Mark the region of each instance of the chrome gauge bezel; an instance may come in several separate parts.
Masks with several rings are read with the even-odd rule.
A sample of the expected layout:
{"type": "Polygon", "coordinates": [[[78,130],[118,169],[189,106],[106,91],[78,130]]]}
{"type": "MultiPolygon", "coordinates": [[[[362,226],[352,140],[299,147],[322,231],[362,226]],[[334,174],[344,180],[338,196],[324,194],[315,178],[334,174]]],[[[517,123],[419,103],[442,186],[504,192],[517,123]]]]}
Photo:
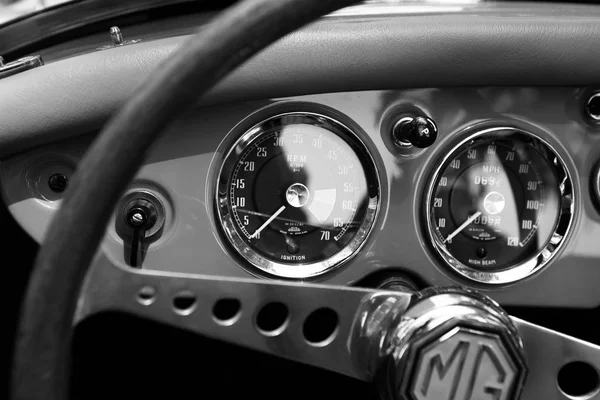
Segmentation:
{"type": "Polygon", "coordinates": [[[314,112],[304,112],[293,111],[275,114],[255,124],[244,132],[234,143],[226,153],[220,163],[215,188],[215,207],[218,219],[217,224],[228,242],[239,256],[257,270],[252,272],[260,272],[277,277],[295,279],[305,279],[318,276],[336,269],[354,257],[364,245],[373,229],[379,212],[381,195],[381,189],[378,169],[373,157],[365,143],[356,132],[338,120],[329,116],[314,112]],[[366,172],[365,162],[371,170],[376,181],[366,183],[376,185],[375,193],[369,193],[369,200],[366,212],[360,226],[351,241],[342,249],[327,259],[318,262],[286,264],[272,261],[264,257],[249,246],[236,229],[234,220],[229,205],[229,179],[235,165],[235,161],[244,150],[262,135],[267,133],[266,125],[272,130],[272,122],[286,117],[293,117],[299,123],[307,124],[326,129],[339,136],[350,146],[353,151],[360,151],[360,159],[366,172]]]}
{"type": "Polygon", "coordinates": [[[468,136],[450,149],[444,152],[445,156],[438,162],[428,184],[425,206],[425,224],[427,228],[427,236],[437,255],[439,255],[445,264],[461,276],[475,282],[490,285],[503,285],[518,282],[536,273],[546,267],[557,254],[568,237],[572,227],[575,213],[575,199],[574,188],[571,175],[563,159],[553,146],[538,135],[526,130],[510,126],[499,126],[490,128],[480,129],[468,136]],[[436,233],[437,228],[432,214],[431,203],[435,189],[435,185],[442,171],[450,159],[467,146],[473,146],[479,141],[487,140],[497,137],[501,132],[503,136],[514,135],[532,138],[540,143],[548,149],[555,158],[549,161],[558,179],[560,199],[559,205],[561,209],[552,234],[544,247],[531,257],[524,261],[505,269],[497,271],[484,271],[476,269],[464,264],[455,258],[446,247],[436,233]]]}

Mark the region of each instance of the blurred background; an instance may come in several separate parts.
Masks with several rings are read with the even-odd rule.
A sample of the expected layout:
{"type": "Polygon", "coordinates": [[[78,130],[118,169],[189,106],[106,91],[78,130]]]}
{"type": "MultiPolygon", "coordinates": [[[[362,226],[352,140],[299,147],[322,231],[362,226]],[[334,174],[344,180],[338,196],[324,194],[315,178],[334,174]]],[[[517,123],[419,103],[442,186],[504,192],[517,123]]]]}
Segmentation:
{"type": "MultiPolygon", "coordinates": [[[[0,26],[22,16],[38,12],[45,9],[65,3],[86,2],[94,3],[100,8],[115,7],[115,3],[119,0],[0,0],[0,26]]],[[[498,3],[502,3],[514,1],[524,1],[537,2],[539,1],[561,3],[599,3],[600,0],[364,0],[364,3],[373,3],[382,7],[401,4],[410,7],[433,4],[438,5],[458,5],[471,4],[483,2],[498,3]]],[[[203,0],[198,2],[208,5],[213,5],[211,8],[219,9],[223,8],[233,2],[232,0],[203,0]],[[215,8],[214,5],[220,5],[215,8]]],[[[191,2],[195,0],[120,0],[124,3],[160,2],[162,3],[171,1],[180,3],[191,2]]],[[[2,40],[0,37],[0,44],[2,40]]]]}
{"type": "Polygon", "coordinates": [[[74,0],[0,0],[0,24],[4,23],[10,20],[26,14],[32,13],[51,6],[68,2],[74,0]]]}

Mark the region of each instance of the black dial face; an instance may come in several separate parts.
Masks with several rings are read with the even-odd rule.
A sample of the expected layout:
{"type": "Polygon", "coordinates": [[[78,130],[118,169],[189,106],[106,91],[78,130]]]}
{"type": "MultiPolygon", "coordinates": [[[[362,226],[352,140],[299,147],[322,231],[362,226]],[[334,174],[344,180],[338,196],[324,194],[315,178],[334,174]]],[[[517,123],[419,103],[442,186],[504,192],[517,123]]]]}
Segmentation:
{"type": "Polygon", "coordinates": [[[457,148],[444,161],[432,183],[428,205],[429,225],[435,247],[449,264],[462,272],[470,270],[469,277],[490,283],[503,283],[520,276],[521,272],[517,271],[511,274],[511,270],[523,266],[531,273],[539,264],[538,255],[545,252],[542,257],[545,262],[565,234],[558,226],[563,214],[563,201],[566,189],[570,192],[570,185],[564,167],[556,154],[545,144],[533,136],[509,130],[495,130],[489,134],[477,136],[457,148]]]}
{"type": "Polygon", "coordinates": [[[364,241],[373,223],[378,203],[378,188],[374,165],[365,148],[355,135],[344,126],[324,116],[301,113],[293,113],[271,118],[246,132],[227,156],[219,178],[218,209],[225,233],[231,243],[246,260],[266,272],[280,276],[301,278],[315,275],[326,271],[349,258],[364,241]]]}

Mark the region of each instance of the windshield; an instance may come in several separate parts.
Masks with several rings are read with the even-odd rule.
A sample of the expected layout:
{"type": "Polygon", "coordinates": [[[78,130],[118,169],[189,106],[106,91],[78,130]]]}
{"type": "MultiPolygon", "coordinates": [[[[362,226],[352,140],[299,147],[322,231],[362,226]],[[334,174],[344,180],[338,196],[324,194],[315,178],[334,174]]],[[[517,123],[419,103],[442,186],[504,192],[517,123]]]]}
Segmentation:
{"type": "MultiPolygon", "coordinates": [[[[0,0],[0,26],[17,18],[41,11],[57,5],[72,2],[83,2],[87,0],[0,0]]],[[[361,3],[380,6],[416,4],[437,4],[458,3],[462,4],[467,3],[475,3],[488,0],[366,0],[361,3]]],[[[106,3],[108,8],[115,5],[110,1],[106,3]]],[[[174,3],[182,0],[173,0],[174,3]]],[[[124,3],[129,0],[123,0],[124,3]]],[[[148,0],[149,3],[154,0],[148,0]]]]}
{"type": "Polygon", "coordinates": [[[75,0],[0,0],[0,24],[7,22],[18,17],[38,11],[53,6],[75,0]]]}
{"type": "MultiPolygon", "coordinates": [[[[60,4],[76,2],[84,2],[88,0],[0,0],[0,25],[5,24],[17,18],[41,11],[60,4]]],[[[471,4],[483,2],[505,2],[514,0],[364,0],[361,4],[365,4],[385,7],[391,5],[413,6],[418,5],[458,5],[471,4]]],[[[535,1],[577,3],[596,3],[600,0],[532,0],[535,1]]],[[[114,7],[113,2],[107,0],[106,7],[114,7]]],[[[191,0],[172,0],[174,3],[184,1],[193,1],[191,0]]],[[[156,0],[147,0],[149,3],[156,0]]],[[[126,3],[129,0],[121,0],[126,3]]],[[[528,1],[526,0],[515,0],[518,1],[528,1]]],[[[139,0],[139,2],[144,2],[144,0],[139,0]]],[[[164,0],[167,2],[171,0],[164,0]]]]}

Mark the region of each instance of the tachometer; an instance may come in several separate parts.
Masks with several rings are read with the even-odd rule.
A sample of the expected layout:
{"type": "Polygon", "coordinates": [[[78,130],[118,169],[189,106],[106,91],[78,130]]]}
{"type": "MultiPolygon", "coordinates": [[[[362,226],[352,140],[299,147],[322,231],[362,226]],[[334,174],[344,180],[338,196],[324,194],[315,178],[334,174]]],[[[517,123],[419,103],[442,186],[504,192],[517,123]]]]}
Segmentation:
{"type": "Polygon", "coordinates": [[[534,135],[512,128],[493,128],[474,134],[451,151],[434,174],[428,193],[426,215],[429,234],[435,248],[449,266],[462,275],[476,281],[495,284],[514,282],[531,274],[543,267],[556,252],[563,241],[571,223],[573,212],[572,186],[567,170],[559,156],[550,146],[534,135]]]}
{"type": "Polygon", "coordinates": [[[286,113],[268,119],[254,126],[241,136],[226,156],[218,178],[217,191],[217,209],[225,236],[242,257],[262,271],[282,277],[303,278],[317,275],[336,267],[354,255],[365,240],[374,222],[379,202],[379,184],[374,163],[363,143],[350,129],[333,119],[323,115],[308,113],[286,113]]]}

